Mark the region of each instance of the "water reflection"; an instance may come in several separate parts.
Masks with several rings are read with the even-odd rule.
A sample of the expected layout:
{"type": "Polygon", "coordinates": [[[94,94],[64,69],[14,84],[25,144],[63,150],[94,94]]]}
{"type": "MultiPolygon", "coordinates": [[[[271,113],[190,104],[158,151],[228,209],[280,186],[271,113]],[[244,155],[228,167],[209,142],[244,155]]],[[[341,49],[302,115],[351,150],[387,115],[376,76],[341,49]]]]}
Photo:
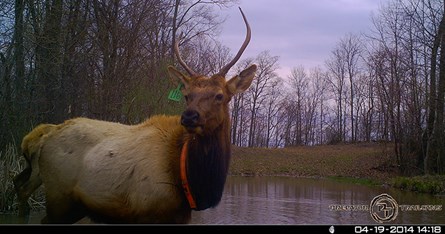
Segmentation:
{"type": "MultiPolygon", "coordinates": [[[[377,187],[372,187],[340,182],[324,179],[295,178],[287,177],[240,177],[230,176],[227,182],[224,195],[220,204],[215,208],[193,213],[192,223],[199,224],[320,224],[376,224],[368,211],[364,210],[333,211],[330,207],[334,205],[359,205],[368,206],[373,198],[382,193],[389,193],[399,204],[440,205],[444,204],[444,199],[440,197],[377,187]]],[[[441,211],[422,211],[400,212],[392,223],[409,224],[439,224],[445,222],[445,212],[441,211]]]]}
{"type": "MultiPolygon", "coordinates": [[[[248,177],[228,176],[223,197],[219,205],[215,208],[192,213],[192,224],[321,224],[325,225],[336,224],[377,224],[372,218],[369,211],[360,210],[350,211],[335,211],[330,208],[334,205],[358,205],[369,206],[372,199],[383,193],[388,193],[396,200],[399,205],[444,205],[445,197],[441,197],[402,191],[394,189],[378,187],[372,187],[324,179],[297,178],[287,177],[248,177]]],[[[399,211],[397,217],[392,223],[403,224],[445,224],[445,210],[439,211],[399,211]]],[[[20,223],[16,215],[0,215],[0,223],[8,224],[20,223]]],[[[30,218],[29,223],[38,224],[44,213],[33,213],[30,218]]]]}

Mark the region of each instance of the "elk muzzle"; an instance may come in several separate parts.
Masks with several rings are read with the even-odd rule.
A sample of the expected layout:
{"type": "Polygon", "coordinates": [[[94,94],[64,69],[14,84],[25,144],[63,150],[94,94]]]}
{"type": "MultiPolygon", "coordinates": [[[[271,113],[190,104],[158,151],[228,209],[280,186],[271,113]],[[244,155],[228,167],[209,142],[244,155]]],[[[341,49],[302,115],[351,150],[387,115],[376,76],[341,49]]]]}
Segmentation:
{"type": "Polygon", "coordinates": [[[198,111],[190,109],[188,109],[182,113],[181,118],[181,125],[182,125],[191,133],[200,133],[202,130],[202,126],[199,125],[199,121],[200,115],[198,111]]]}

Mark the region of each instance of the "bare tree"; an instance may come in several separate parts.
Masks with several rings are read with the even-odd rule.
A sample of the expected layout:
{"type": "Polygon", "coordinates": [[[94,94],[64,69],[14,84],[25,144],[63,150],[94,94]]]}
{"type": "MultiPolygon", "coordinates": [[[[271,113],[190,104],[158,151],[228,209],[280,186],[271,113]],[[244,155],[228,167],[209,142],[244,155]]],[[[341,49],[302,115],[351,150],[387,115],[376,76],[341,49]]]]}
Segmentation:
{"type": "MultiPolygon", "coordinates": [[[[173,103],[165,98],[171,86],[166,74],[166,66],[172,62],[171,50],[176,34],[173,29],[183,33],[184,57],[202,66],[196,68],[205,72],[211,71],[214,64],[222,64],[229,55],[229,50],[211,38],[219,33],[219,26],[223,21],[223,16],[217,16],[216,7],[230,7],[236,0],[195,1],[187,0],[124,1],[120,0],[106,1],[76,0],[70,1],[56,0],[19,1],[0,1],[1,10],[0,31],[1,99],[2,114],[0,123],[2,132],[10,132],[18,141],[33,124],[41,122],[60,122],[69,117],[85,116],[124,122],[138,122],[147,116],[160,112],[175,113],[182,103],[173,103]],[[200,50],[208,45],[212,45],[209,50],[200,50]],[[21,131],[12,122],[20,124],[21,131]],[[174,15],[175,8],[177,12],[176,19],[174,15]]],[[[9,142],[11,134],[3,136],[0,143],[9,142]]]]}
{"type": "Polygon", "coordinates": [[[418,173],[422,170],[426,173],[430,171],[436,171],[440,167],[437,163],[441,150],[435,139],[440,139],[443,134],[443,130],[441,130],[443,110],[440,84],[437,74],[440,78],[440,64],[437,72],[437,66],[440,62],[441,40],[440,23],[443,16],[443,2],[427,0],[423,1],[395,0],[387,4],[381,11],[378,18],[374,18],[374,24],[377,33],[372,38],[374,45],[373,51],[369,57],[368,64],[373,69],[370,73],[375,79],[379,102],[377,106],[384,114],[377,112],[379,116],[383,116],[381,123],[383,133],[387,132],[388,138],[394,142],[394,151],[402,172],[411,173],[418,173]],[[431,167],[427,165],[436,165],[431,167]]]}
{"type": "Polygon", "coordinates": [[[291,71],[291,75],[288,77],[289,79],[291,89],[289,90],[287,99],[289,102],[287,105],[288,117],[289,124],[288,125],[288,130],[286,131],[285,144],[286,146],[295,145],[300,145],[304,144],[304,136],[305,126],[304,115],[308,92],[309,86],[308,79],[308,75],[305,70],[303,66],[296,66],[291,71]]]}
{"type": "Polygon", "coordinates": [[[266,122],[265,147],[278,147],[279,145],[277,138],[278,130],[279,119],[278,114],[282,109],[283,107],[279,105],[279,103],[283,97],[282,93],[284,88],[282,87],[283,81],[279,78],[272,80],[270,89],[266,91],[268,97],[264,104],[266,122]]]}
{"type": "MultiPolygon", "coordinates": [[[[236,145],[241,146],[246,142],[247,131],[246,130],[249,123],[247,110],[245,106],[244,102],[246,102],[247,97],[245,97],[245,93],[241,93],[241,94],[233,97],[231,108],[231,121],[232,125],[231,130],[232,143],[236,145]]],[[[253,63],[253,58],[246,58],[237,63],[236,68],[236,72],[239,72],[246,68],[248,65],[253,63]]]]}
{"type": "Polygon", "coordinates": [[[324,108],[327,97],[326,93],[328,89],[328,85],[325,78],[326,74],[320,67],[315,67],[310,70],[309,76],[311,81],[310,84],[310,92],[311,90],[310,99],[309,111],[311,114],[310,120],[312,132],[311,143],[316,144],[323,144],[323,131],[325,123],[325,117],[324,108]],[[317,109],[320,111],[317,113],[317,109]]]}
{"type": "Polygon", "coordinates": [[[326,76],[328,82],[335,97],[336,107],[336,136],[334,140],[340,142],[345,140],[346,131],[345,128],[345,99],[346,93],[345,89],[346,83],[346,74],[347,70],[345,60],[344,62],[345,57],[342,50],[339,48],[337,48],[332,51],[331,57],[326,61],[326,65],[329,72],[327,78],[326,76]]]}
{"type": "Polygon", "coordinates": [[[249,107],[250,117],[248,145],[249,147],[254,146],[255,142],[255,137],[257,132],[256,125],[256,119],[259,113],[259,109],[264,103],[267,97],[267,90],[271,88],[273,84],[272,80],[277,79],[276,70],[278,67],[278,57],[270,55],[269,51],[263,51],[255,58],[255,62],[258,66],[256,77],[253,82],[251,86],[244,96],[247,100],[247,103],[249,107]]]}
{"type": "Polygon", "coordinates": [[[350,99],[349,97],[350,111],[351,137],[352,142],[356,141],[356,125],[355,120],[356,116],[354,112],[354,105],[356,101],[356,96],[355,85],[357,84],[355,81],[360,71],[359,60],[361,56],[361,51],[362,45],[360,39],[357,35],[348,34],[346,37],[341,39],[339,44],[339,48],[342,52],[341,55],[344,56],[343,60],[345,64],[348,78],[349,80],[349,91],[350,99]]]}

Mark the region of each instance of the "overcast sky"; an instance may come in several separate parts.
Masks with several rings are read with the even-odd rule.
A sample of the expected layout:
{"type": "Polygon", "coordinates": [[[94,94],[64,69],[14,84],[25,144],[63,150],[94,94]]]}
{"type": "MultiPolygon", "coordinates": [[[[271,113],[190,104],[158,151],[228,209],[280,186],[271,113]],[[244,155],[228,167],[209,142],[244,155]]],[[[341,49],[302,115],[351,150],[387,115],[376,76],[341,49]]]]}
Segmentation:
{"type": "Polygon", "coordinates": [[[371,15],[376,14],[383,0],[239,0],[239,5],[221,11],[222,14],[227,15],[227,20],[223,23],[220,41],[231,49],[233,55],[237,52],[244,39],[246,31],[238,6],[240,6],[248,19],[252,32],[252,40],[241,58],[255,57],[264,50],[268,50],[272,56],[279,56],[279,75],[284,78],[288,76],[292,67],[302,65],[307,69],[318,66],[323,67],[325,60],[329,58],[330,54],[342,37],[350,33],[356,34],[368,33],[372,26],[371,15]]]}

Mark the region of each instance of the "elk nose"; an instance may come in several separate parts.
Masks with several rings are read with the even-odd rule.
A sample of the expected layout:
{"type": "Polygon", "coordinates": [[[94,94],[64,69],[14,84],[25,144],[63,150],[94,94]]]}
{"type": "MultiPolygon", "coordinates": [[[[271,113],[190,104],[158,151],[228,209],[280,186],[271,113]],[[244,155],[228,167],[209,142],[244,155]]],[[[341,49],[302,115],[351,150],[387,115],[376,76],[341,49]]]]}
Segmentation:
{"type": "Polygon", "coordinates": [[[187,110],[185,111],[184,111],[181,117],[181,124],[186,127],[193,127],[197,125],[199,117],[199,113],[197,111],[191,110],[187,110]]]}

